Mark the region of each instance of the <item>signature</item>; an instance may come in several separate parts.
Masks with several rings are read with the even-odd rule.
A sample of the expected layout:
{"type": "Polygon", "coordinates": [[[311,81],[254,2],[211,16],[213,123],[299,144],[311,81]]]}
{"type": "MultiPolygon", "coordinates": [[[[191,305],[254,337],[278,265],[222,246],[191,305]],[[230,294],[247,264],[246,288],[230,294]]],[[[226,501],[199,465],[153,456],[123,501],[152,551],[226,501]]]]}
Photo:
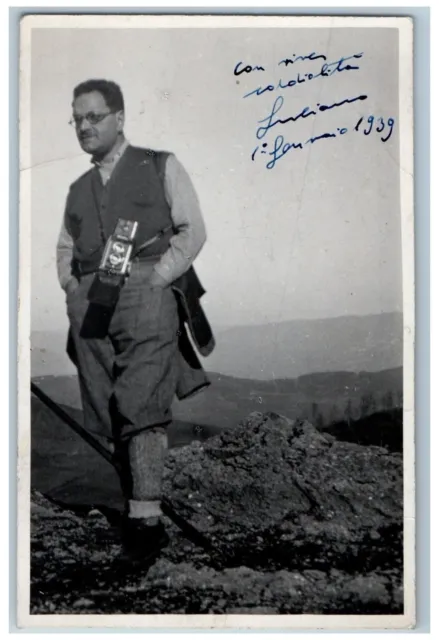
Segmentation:
{"type": "Polygon", "coordinates": [[[304,119],[310,116],[315,115],[320,112],[324,112],[336,108],[340,107],[346,104],[351,104],[358,101],[363,101],[367,99],[367,95],[361,95],[351,98],[346,98],[328,105],[318,103],[314,109],[310,109],[310,107],[306,106],[297,114],[283,119],[281,118],[274,119],[274,116],[279,113],[284,103],[284,99],[283,96],[278,96],[274,102],[271,112],[267,117],[257,122],[262,125],[256,130],[256,136],[258,139],[262,139],[270,129],[279,124],[285,124],[291,122],[295,122],[300,119],[304,119]]]}

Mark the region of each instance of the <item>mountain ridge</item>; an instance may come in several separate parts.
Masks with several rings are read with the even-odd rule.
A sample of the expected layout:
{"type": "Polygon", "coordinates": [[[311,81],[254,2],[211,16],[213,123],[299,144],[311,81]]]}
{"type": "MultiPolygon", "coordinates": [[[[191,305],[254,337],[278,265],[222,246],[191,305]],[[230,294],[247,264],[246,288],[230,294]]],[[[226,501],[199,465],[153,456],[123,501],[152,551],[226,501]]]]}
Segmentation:
{"type": "MultiPolygon", "coordinates": [[[[214,331],[216,336],[216,347],[211,356],[202,360],[204,368],[234,377],[255,379],[296,378],[303,375],[331,371],[378,371],[402,366],[403,340],[403,316],[398,311],[364,316],[353,315],[311,320],[286,320],[279,323],[239,326],[214,331]]],[[[65,352],[66,336],[64,332],[46,332],[38,331],[32,333],[32,375],[41,375],[74,373],[74,369],[65,352]]]]}
{"type": "Polygon", "coordinates": [[[232,329],[263,328],[269,325],[276,325],[280,326],[292,323],[320,323],[355,320],[361,320],[367,318],[381,318],[384,316],[393,316],[402,318],[403,313],[399,311],[388,311],[380,313],[374,313],[362,315],[360,314],[351,314],[331,316],[320,318],[305,317],[286,320],[252,324],[224,325],[218,328],[220,333],[225,332],[232,329]]]}
{"type": "MultiPolygon", "coordinates": [[[[294,418],[312,418],[320,424],[325,424],[348,417],[355,418],[378,409],[387,409],[402,405],[402,367],[373,373],[367,372],[356,373],[346,372],[315,374],[294,379],[260,380],[238,378],[218,373],[209,373],[212,384],[201,393],[182,401],[175,400],[173,407],[173,419],[199,425],[215,426],[223,428],[233,425],[247,413],[254,411],[277,411],[294,418]]],[[[78,380],[74,374],[67,376],[44,376],[34,377],[33,381],[57,403],[76,409],[81,409],[78,380]]]]}

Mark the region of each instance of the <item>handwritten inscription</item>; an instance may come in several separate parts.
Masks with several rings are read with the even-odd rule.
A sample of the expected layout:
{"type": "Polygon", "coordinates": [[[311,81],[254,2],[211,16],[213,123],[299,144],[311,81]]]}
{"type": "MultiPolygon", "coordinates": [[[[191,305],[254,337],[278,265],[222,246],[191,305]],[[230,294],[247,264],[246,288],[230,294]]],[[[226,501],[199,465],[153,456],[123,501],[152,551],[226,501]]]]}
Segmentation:
{"type": "Polygon", "coordinates": [[[367,119],[369,126],[361,131],[360,126],[364,119],[363,116],[352,129],[345,127],[338,127],[335,131],[321,133],[301,142],[286,142],[283,135],[279,135],[275,138],[272,149],[266,141],[255,148],[251,156],[253,162],[258,154],[264,155],[268,155],[270,159],[266,163],[266,169],[273,169],[278,161],[287,154],[291,150],[304,149],[306,145],[313,144],[318,141],[337,138],[351,132],[358,132],[368,136],[373,130],[374,123],[379,122],[374,131],[378,133],[384,132],[387,127],[388,129],[386,137],[381,137],[381,141],[385,142],[390,138],[395,123],[393,118],[388,118],[386,123],[382,117],[369,116],[367,119]]]}
{"type": "Polygon", "coordinates": [[[346,57],[342,57],[335,61],[323,64],[317,72],[313,73],[309,72],[305,73],[298,72],[296,76],[286,81],[280,78],[277,85],[270,84],[257,87],[243,96],[245,98],[255,95],[260,96],[267,92],[272,92],[294,87],[319,78],[328,78],[338,73],[346,71],[354,71],[361,68],[357,65],[350,64],[346,61],[362,58],[363,52],[346,57]]]}
{"type": "MultiPolygon", "coordinates": [[[[378,134],[385,130],[386,124],[389,128],[389,132],[386,137],[381,137],[381,141],[386,143],[392,134],[395,122],[393,118],[388,118],[387,123],[385,123],[383,117],[376,118],[372,115],[367,118],[369,126],[368,130],[364,129],[363,132],[365,135],[369,135],[373,128],[376,119],[379,123],[375,130],[378,134]]],[[[362,116],[357,123],[354,129],[358,132],[360,125],[364,119],[362,116]]]]}
{"type": "Polygon", "coordinates": [[[250,73],[253,71],[265,71],[264,67],[259,66],[255,66],[247,65],[243,67],[243,63],[239,62],[235,67],[234,71],[234,75],[237,76],[241,75],[243,73],[250,73]]]}
{"type": "Polygon", "coordinates": [[[279,66],[283,64],[286,66],[293,64],[300,61],[312,60],[316,60],[321,59],[326,61],[327,57],[323,54],[318,54],[315,52],[311,53],[303,56],[294,54],[293,53],[292,58],[286,58],[282,60],[278,63],[279,66]]]}
{"type": "Polygon", "coordinates": [[[267,123],[256,130],[256,137],[259,139],[263,138],[270,129],[279,124],[285,124],[291,122],[295,122],[301,118],[306,118],[313,115],[317,115],[318,112],[322,112],[358,101],[362,101],[367,99],[367,95],[361,95],[356,97],[343,99],[330,105],[326,105],[318,103],[314,109],[310,109],[310,107],[306,106],[296,115],[287,117],[283,119],[279,118],[274,121],[274,116],[281,110],[284,103],[284,99],[281,95],[274,102],[271,113],[265,118],[259,121],[259,123],[267,123]]]}
{"type": "MultiPolygon", "coordinates": [[[[293,54],[280,60],[276,66],[286,68],[294,67],[295,76],[288,78],[281,78],[275,83],[261,84],[245,94],[243,99],[254,98],[272,92],[278,93],[267,115],[256,121],[255,135],[258,143],[251,154],[251,159],[254,163],[259,156],[265,156],[267,169],[273,169],[283,157],[293,150],[303,150],[308,145],[327,140],[334,140],[348,134],[352,134],[368,136],[373,132],[380,135],[380,140],[384,143],[388,141],[392,135],[395,124],[395,118],[371,115],[362,115],[355,124],[348,120],[331,131],[324,131],[304,140],[289,141],[285,139],[285,134],[279,130],[288,124],[288,132],[297,122],[312,118],[320,118],[326,112],[340,109],[340,114],[349,117],[349,107],[355,103],[359,104],[368,100],[368,95],[361,93],[352,96],[342,96],[338,99],[327,103],[322,101],[312,105],[306,105],[289,113],[285,104],[285,99],[290,93],[291,88],[295,87],[298,93],[300,86],[319,78],[327,79],[344,72],[356,72],[360,70],[359,62],[364,56],[363,52],[355,53],[329,62],[325,54],[313,52],[302,55],[293,54]],[[312,70],[303,66],[312,64],[319,65],[312,70]],[[277,135],[274,139],[269,140],[273,132],[277,135]],[[296,67],[301,69],[295,73],[296,67]]],[[[239,62],[234,69],[234,75],[249,74],[265,72],[265,68],[259,65],[246,64],[239,62]]]]}

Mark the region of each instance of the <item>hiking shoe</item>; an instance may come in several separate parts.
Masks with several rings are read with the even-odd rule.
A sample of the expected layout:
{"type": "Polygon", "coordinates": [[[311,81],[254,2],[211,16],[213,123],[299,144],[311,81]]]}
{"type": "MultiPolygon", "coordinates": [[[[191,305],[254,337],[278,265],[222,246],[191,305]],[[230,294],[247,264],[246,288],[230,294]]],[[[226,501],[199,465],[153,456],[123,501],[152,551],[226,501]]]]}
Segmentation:
{"type": "Polygon", "coordinates": [[[152,564],[169,542],[169,537],[162,522],[154,525],[149,525],[146,520],[135,518],[126,518],[123,525],[122,532],[122,539],[123,551],[120,559],[144,565],[152,564]]]}

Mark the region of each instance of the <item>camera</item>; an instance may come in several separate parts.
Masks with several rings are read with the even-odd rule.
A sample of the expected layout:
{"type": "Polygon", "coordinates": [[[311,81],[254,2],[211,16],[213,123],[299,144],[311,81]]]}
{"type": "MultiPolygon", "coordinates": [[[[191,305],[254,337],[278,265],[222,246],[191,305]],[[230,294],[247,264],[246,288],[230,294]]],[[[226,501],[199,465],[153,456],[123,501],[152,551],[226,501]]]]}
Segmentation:
{"type": "Polygon", "coordinates": [[[120,291],[130,271],[131,259],[135,237],[137,232],[138,222],[120,218],[117,222],[115,229],[107,241],[100,264],[88,294],[88,300],[93,303],[105,306],[112,307],[117,303],[120,291]]]}

